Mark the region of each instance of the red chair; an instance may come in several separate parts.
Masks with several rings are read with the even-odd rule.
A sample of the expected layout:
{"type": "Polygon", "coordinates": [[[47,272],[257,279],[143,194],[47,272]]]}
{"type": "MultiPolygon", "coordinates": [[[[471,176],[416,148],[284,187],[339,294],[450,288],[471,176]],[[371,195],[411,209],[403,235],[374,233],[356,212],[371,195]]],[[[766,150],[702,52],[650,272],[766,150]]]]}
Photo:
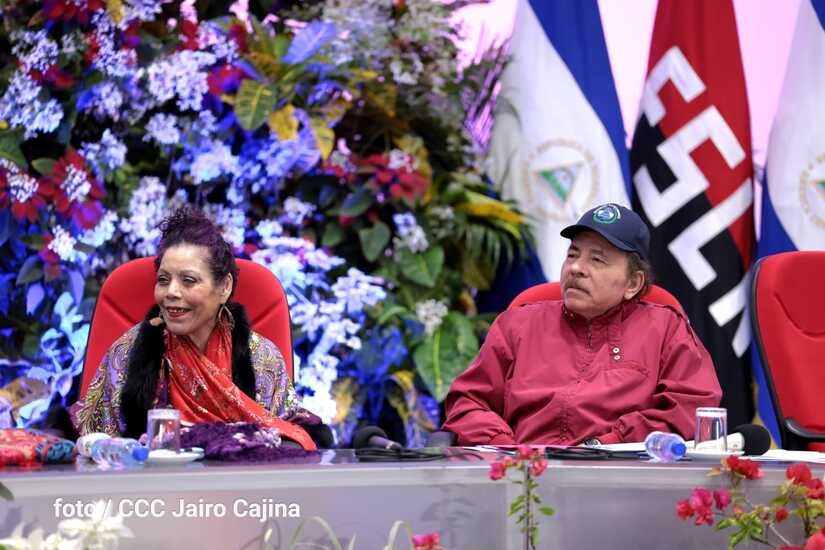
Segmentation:
{"type": "MultiPolygon", "coordinates": [[[[559,282],[549,282],[539,284],[524,290],[514,298],[508,307],[510,309],[531,303],[548,300],[558,300],[562,299],[559,282]]],[[[670,306],[677,310],[680,314],[685,315],[684,311],[681,305],[673,295],[663,288],[656,285],[651,285],[647,291],[642,297],[643,300],[653,303],[670,306]]]]}
{"type": "MultiPolygon", "coordinates": [[[[143,319],[154,302],[154,287],[156,275],[153,256],[130,261],[116,268],[106,279],[99,294],[93,314],[85,356],[80,395],[82,399],[107,350],[117,338],[143,319]]],[[[238,259],[239,274],[238,281],[232,300],[240,303],[245,307],[253,329],[276,344],[283,355],[289,377],[293,378],[293,362],[291,329],[287,298],[279,281],[270,270],[249,260],[238,259]]]]}
{"type": "Polygon", "coordinates": [[[754,266],[751,287],[751,319],[754,337],[779,428],[783,448],[794,450],[812,450],[825,451],[825,409],[823,398],[825,390],[825,289],[820,278],[825,270],[825,251],[801,251],[777,254],[760,259],[754,266]]]}

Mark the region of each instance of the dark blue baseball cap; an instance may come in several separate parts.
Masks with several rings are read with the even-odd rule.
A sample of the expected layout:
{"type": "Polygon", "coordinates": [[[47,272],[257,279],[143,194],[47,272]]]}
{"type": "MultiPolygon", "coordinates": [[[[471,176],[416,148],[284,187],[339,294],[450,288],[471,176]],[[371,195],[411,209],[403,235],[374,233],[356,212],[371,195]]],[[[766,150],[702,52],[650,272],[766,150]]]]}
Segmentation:
{"type": "Polygon", "coordinates": [[[623,206],[612,203],[597,206],[583,214],[577,223],[564,228],[561,232],[561,236],[571,239],[581,231],[590,230],[596,232],[618,249],[630,252],[636,252],[645,260],[649,260],[650,233],[646,224],[635,212],[623,206]]]}

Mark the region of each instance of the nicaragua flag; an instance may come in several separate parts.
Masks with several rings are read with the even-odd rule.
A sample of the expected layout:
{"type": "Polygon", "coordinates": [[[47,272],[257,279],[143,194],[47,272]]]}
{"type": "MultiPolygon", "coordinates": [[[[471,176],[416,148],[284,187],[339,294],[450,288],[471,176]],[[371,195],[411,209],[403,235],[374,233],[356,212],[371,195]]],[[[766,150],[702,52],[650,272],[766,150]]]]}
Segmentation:
{"type": "MultiPolygon", "coordinates": [[[[825,13],[825,0],[803,0],[800,5],[782,92],[770,139],[767,158],[766,177],[763,187],[761,217],[761,233],[757,248],[758,257],[787,251],[825,249],[825,124],[825,13]]],[[[773,411],[761,368],[753,368],[758,384],[758,407],[761,418],[777,440],[779,436],[773,411]]],[[[758,353],[753,353],[754,365],[758,365],[758,353]]]]}
{"type": "Polygon", "coordinates": [[[511,61],[503,74],[490,148],[489,173],[500,187],[505,198],[514,199],[531,220],[542,270],[548,280],[558,280],[569,242],[558,234],[561,229],[577,221],[581,214],[597,204],[611,202],[629,206],[629,165],[622,121],[596,0],[518,0],[514,29],[510,46],[511,61]]]}

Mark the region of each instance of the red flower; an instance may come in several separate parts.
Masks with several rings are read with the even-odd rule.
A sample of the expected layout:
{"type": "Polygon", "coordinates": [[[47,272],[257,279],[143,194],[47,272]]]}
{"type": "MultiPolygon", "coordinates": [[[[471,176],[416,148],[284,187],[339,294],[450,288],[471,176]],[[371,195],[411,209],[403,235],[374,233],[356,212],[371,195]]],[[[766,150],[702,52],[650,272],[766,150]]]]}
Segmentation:
{"type": "Polygon", "coordinates": [[[98,56],[100,50],[100,46],[96,38],[96,34],[92,32],[89,32],[85,35],[88,46],[84,53],[84,62],[88,65],[92,65],[98,56]]]}
{"type": "Polygon", "coordinates": [[[723,510],[729,505],[731,501],[731,497],[729,492],[725,488],[721,488],[714,491],[713,494],[715,504],[718,510],[723,510]]]}
{"type": "Polygon", "coordinates": [[[229,36],[236,42],[239,50],[243,53],[248,53],[248,35],[245,26],[238,23],[230,25],[228,32],[229,36]]]}
{"type": "Polygon", "coordinates": [[[802,547],[798,546],[780,546],[775,550],[804,550],[802,547]]]}
{"type": "Polygon", "coordinates": [[[825,535],[820,531],[811,536],[806,542],[803,550],[825,550],[825,535]]]}
{"type": "Polygon", "coordinates": [[[30,71],[30,75],[32,79],[38,82],[45,82],[49,84],[57,90],[66,90],[71,88],[76,84],[76,80],[70,75],[62,70],[57,64],[52,64],[44,74],[37,70],[30,71]]]}
{"type": "Polygon", "coordinates": [[[100,181],[91,175],[82,156],[69,146],[64,155],[55,164],[50,175],[40,178],[40,183],[48,197],[53,203],[57,212],[64,216],[70,217],[79,227],[86,228],[94,227],[100,220],[103,210],[99,201],[106,195],[100,181]],[[79,187],[88,187],[85,190],[79,187]]]}
{"type": "Polygon", "coordinates": [[[53,21],[61,21],[68,22],[73,21],[81,25],[88,25],[91,14],[103,8],[103,0],[88,0],[82,3],[77,3],[71,0],[45,0],[43,7],[43,12],[46,18],[53,21]]]}
{"type": "Polygon", "coordinates": [[[748,479],[759,479],[763,477],[761,469],[757,463],[751,460],[745,459],[741,459],[734,455],[732,455],[723,460],[723,462],[730,470],[743,476],[748,479]]]}
{"type": "Polygon", "coordinates": [[[140,43],[139,28],[140,30],[140,21],[137,19],[133,19],[128,25],[127,29],[123,32],[123,46],[126,48],[133,49],[137,47],[140,43]]]}
{"type": "Polygon", "coordinates": [[[812,474],[808,465],[803,463],[797,463],[789,466],[786,470],[786,475],[787,479],[792,480],[794,484],[801,485],[806,485],[812,478],[812,474]]]}
{"type": "Polygon", "coordinates": [[[44,186],[26,173],[11,173],[0,166],[0,208],[6,208],[11,204],[11,212],[19,222],[27,218],[30,223],[36,222],[40,210],[46,207],[47,203],[44,199],[44,186]],[[13,177],[18,185],[22,185],[25,189],[13,189],[8,177],[13,177]]]}
{"type": "Polygon", "coordinates": [[[181,24],[181,33],[184,39],[180,49],[197,50],[199,46],[197,37],[198,33],[198,24],[192,21],[184,20],[181,24]]]}
{"type": "Polygon", "coordinates": [[[440,535],[436,532],[420,535],[413,535],[412,540],[414,550],[443,550],[440,544],[440,535]]]}
{"type": "Polygon", "coordinates": [[[678,502],[676,508],[677,514],[681,520],[685,520],[690,517],[694,515],[694,510],[691,506],[688,499],[685,499],[678,502]]]}
{"type": "Polygon", "coordinates": [[[496,481],[501,479],[505,476],[507,468],[507,463],[499,461],[492,464],[491,463],[489,475],[490,479],[496,481]]]}
{"type": "Polygon", "coordinates": [[[543,474],[546,469],[548,465],[548,461],[542,457],[541,459],[533,461],[530,466],[530,474],[534,477],[538,477],[543,474]]]}
{"type": "Polygon", "coordinates": [[[45,236],[44,244],[38,252],[38,256],[44,261],[44,269],[47,273],[58,274],[60,273],[60,258],[54,251],[49,248],[49,244],[53,241],[54,238],[50,233],[45,236]]]}
{"type": "Polygon", "coordinates": [[[240,86],[241,81],[249,76],[243,70],[230,64],[225,64],[211,71],[207,78],[209,93],[215,96],[219,96],[226,93],[234,93],[240,86]]]}
{"type": "Polygon", "coordinates": [[[775,519],[777,523],[779,523],[785,520],[789,515],[788,511],[783,506],[776,511],[775,515],[775,519]]]}

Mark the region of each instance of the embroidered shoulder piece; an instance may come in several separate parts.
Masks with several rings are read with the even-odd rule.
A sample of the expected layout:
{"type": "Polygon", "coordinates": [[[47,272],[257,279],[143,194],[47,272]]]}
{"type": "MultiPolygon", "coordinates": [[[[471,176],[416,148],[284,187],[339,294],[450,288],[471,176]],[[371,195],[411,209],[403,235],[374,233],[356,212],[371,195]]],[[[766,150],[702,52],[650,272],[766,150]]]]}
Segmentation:
{"type": "Polygon", "coordinates": [[[252,364],[256,379],[256,400],[274,415],[281,417],[286,415],[293,409],[299,406],[298,398],[295,392],[292,382],[287,374],[284,359],[278,347],[268,339],[253,331],[250,337],[250,353],[252,364]]]}

